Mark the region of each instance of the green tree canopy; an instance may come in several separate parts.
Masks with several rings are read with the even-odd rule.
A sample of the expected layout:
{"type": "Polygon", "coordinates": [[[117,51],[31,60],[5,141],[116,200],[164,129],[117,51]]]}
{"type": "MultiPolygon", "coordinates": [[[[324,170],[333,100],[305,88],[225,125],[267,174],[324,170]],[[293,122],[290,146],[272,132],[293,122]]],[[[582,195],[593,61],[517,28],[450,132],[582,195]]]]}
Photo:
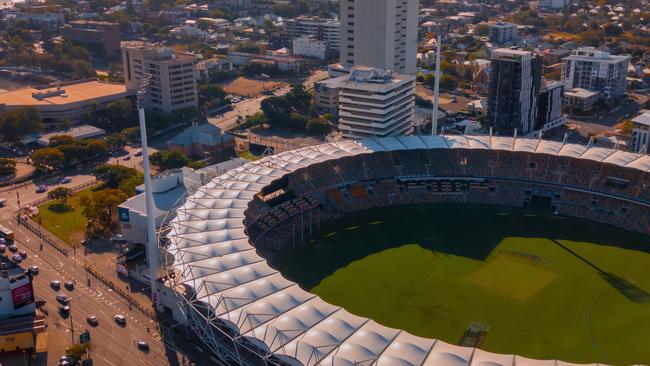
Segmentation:
{"type": "Polygon", "coordinates": [[[94,168],[91,173],[93,175],[99,180],[103,181],[108,187],[113,188],[118,188],[123,181],[129,178],[133,177],[137,177],[138,173],[136,169],[131,168],[119,165],[106,164],[102,164],[94,168]]]}
{"type": "Polygon", "coordinates": [[[32,163],[34,167],[40,170],[50,171],[58,169],[62,167],[65,163],[65,156],[59,149],[55,148],[48,148],[37,149],[31,156],[32,163]]]}
{"type": "Polygon", "coordinates": [[[180,168],[186,166],[190,162],[188,158],[182,153],[177,151],[158,151],[150,155],[150,162],[154,165],[158,166],[163,170],[175,169],[180,168]]]}

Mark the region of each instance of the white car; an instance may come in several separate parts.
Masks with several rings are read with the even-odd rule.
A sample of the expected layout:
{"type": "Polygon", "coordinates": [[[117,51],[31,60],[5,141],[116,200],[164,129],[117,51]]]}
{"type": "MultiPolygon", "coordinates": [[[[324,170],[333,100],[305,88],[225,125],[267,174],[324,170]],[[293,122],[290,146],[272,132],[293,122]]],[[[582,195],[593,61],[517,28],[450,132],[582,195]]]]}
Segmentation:
{"type": "Polygon", "coordinates": [[[126,325],[126,318],[124,315],[120,314],[114,316],[114,319],[117,324],[124,326],[126,325]]]}

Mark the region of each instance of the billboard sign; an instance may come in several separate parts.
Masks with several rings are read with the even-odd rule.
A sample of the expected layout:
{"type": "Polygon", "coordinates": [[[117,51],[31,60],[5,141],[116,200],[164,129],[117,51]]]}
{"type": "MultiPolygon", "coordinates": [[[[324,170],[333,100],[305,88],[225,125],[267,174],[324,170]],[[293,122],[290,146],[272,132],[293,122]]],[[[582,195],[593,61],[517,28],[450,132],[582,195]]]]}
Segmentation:
{"type": "Polygon", "coordinates": [[[120,222],[129,222],[130,220],[129,209],[127,208],[122,207],[118,207],[118,214],[120,222]]]}
{"type": "Polygon", "coordinates": [[[15,283],[11,285],[11,292],[13,305],[15,311],[23,307],[34,303],[34,296],[33,287],[31,282],[28,278],[27,281],[20,281],[15,283]]]}

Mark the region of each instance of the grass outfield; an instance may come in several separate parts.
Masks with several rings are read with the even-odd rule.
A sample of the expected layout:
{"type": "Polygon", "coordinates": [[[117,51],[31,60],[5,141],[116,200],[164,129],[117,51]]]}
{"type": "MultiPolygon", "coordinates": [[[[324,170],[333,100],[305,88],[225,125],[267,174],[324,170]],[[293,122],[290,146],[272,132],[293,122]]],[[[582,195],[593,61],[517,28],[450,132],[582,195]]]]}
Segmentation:
{"type": "Polygon", "coordinates": [[[50,210],[49,206],[58,204],[58,200],[47,202],[39,207],[39,215],[35,218],[36,222],[40,220],[43,227],[67,243],[72,246],[79,246],[84,237],[87,223],[87,219],[83,214],[83,210],[80,203],[82,197],[91,193],[94,187],[91,187],[74,194],[67,199],[67,204],[72,210],[60,213],[50,210]]]}
{"type": "Polygon", "coordinates": [[[470,206],[418,206],[362,213],[328,225],[316,240],[304,247],[285,250],[275,263],[286,275],[325,299],[358,315],[370,317],[384,325],[404,329],[413,334],[457,344],[470,325],[478,323],[487,326],[488,331],[481,348],[492,352],[517,354],[538,359],[555,358],[573,362],[598,362],[614,364],[650,363],[650,347],[646,346],[650,327],[650,240],[597,224],[548,216],[539,216],[522,211],[470,206]]]}

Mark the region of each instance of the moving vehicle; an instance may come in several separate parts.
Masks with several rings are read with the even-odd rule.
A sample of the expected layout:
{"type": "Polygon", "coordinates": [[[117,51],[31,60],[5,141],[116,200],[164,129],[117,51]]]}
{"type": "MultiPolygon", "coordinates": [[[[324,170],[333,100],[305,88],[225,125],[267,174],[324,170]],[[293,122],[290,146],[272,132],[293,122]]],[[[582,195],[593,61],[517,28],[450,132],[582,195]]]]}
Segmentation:
{"type": "Polygon", "coordinates": [[[0,225],[0,237],[8,241],[13,241],[14,239],[14,232],[2,225],[0,225]]]}
{"type": "Polygon", "coordinates": [[[114,319],[117,324],[124,326],[126,325],[126,318],[124,315],[120,314],[114,316],[114,319]]]}
{"type": "Polygon", "coordinates": [[[66,290],[70,291],[74,290],[74,282],[72,281],[66,281],[64,284],[65,289],[68,289],[66,290]]]}
{"type": "Polygon", "coordinates": [[[71,178],[66,176],[67,177],[63,177],[60,182],[62,184],[66,184],[71,182],[71,178]]]}
{"type": "Polygon", "coordinates": [[[33,265],[29,267],[28,271],[33,275],[37,275],[39,273],[39,269],[38,266],[34,265],[33,265]]]}
{"type": "Polygon", "coordinates": [[[138,157],[141,156],[143,155],[141,154],[143,154],[141,150],[137,150],[134,154],[134,156],[138,157]]]}
{"type": "Polygon", "coordinates": [[[47,191],[47,187],[44,185],[39,185],[38,187],[37,185],[35,192],[38,193],[43,193],[47,191]]]}
{"type": "Polygon", "coordinates": [[[50,285],[53,289],[58,290],[60,289],[61,282],[58,280],[54,280],[50,282],[50,285]]]}
{"type": "Polygon", "coordinates": [[[126,156],[122,159],[125,161],[129,161],[131,158],[131,156],[129,155],[126,156]]]}

